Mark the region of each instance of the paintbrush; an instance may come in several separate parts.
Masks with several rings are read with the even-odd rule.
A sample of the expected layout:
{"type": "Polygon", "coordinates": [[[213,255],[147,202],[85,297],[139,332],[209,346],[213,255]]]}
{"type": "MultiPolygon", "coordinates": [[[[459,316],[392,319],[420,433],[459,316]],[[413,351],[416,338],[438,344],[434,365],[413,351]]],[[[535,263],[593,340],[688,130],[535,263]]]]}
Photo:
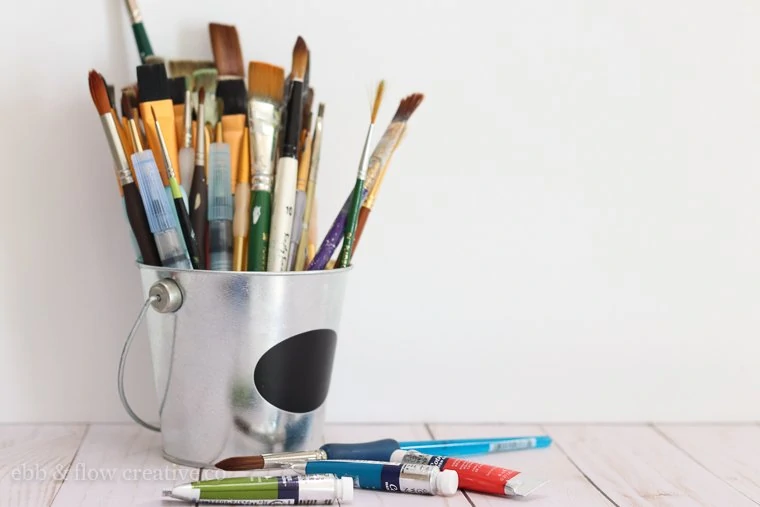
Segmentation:
{"type": "Polygon", "coordinates": [[[287,271],[295,201],[295,195],[298,164],[298,145],[301,129],[302,112],[304,96],[303,87],[303,79],[307,62],[307,47],[303,38],[299,36],[293,50],[292,74],[290,95],[287,108],[287,117],[279,160],[277,164],[267,265],[267,271],[287,271]]]}
{"type": "Polygon", "coordinates": [[[142,140],[137,126],[137,122],[135,116],[135,111],[131,103],[129,98],[126,94],[122,94],[121,106],[122,110],[122,116],[126,121],[127,127],[132,148],[132,152],[140,152],[144,150],[142,140]]]}
{"type": "Polygon", "coordinates": [[[216,96],[223,101],[223,109],[221,113],[222,138],[215,141],[229,144],[231,159],[231,191],[234,195],[239,172],[248,168],[240,168],[240,153],[244,131],[246,125],[247,103],[248,99],[245,80],[245,68],[238,33],[234,26],[210,23],[209,27],[212,49],[218,73],[216,96]]]}
{"type": "Polygon", "coordinates": [[[205,99],[201,102],[196,92],[193,97],[194,102],[193,106],[197,113],[200,104],[202,103],[205,110],[205,122],[215,126],[218,120],[217,109],[216,95],[218,72],[215,68],[207,68],[195,71],[192,76],[192,80],[194,84],[194,89],[199,91],[202,87],[205,92],[205,99]]]}
{"type": "Polygon", "coordinates": [[[181,144],[178,157],[179,161],[180,182],[185,193],[189,195],[192,181],[194,167],[195,155],[193,147],[193,124],[192,93],[190,89],[186,89],[183,107],[183,127],[182,134],[180,138],[181,144]]]}
{"type": "MultiPolygon", "coordinates": [[[[177,156],[177,141],[174,117],[174,107],[170,95],[170,90],[165,68],[163,64],[148,64],[137,67],[138,86],[140,115],[143,119],[143,126],[146,132],[147,144],[154,154],[159,154],[161,149],[154,123],[146,120],[151,115],[151,108],[155,109],[156,117],[161,126],[171,162],[173,167],[179,167],[177,156]]],[[[165,164],[161,158],[157,156],[156,161],[165,189],[169,186],[165,164]]]]}
{"type": "Polygon", "coordinates": [[[552,439],[545,435],[483,438],[400,442],[394,439],[388,439],[359,443],[332,443],[326,444],[315,450],[273,453],[251,456],[244,456],[228,458],[216,463],[214,467],[227,471],[243,471],[286,467],[293,464],[316,460],[366,460],[387,462],[394,451],[401,450],[415,450],[421,452],[459,457],[522,450],[546,448],[552,444],[552,439]]]}
{"type": "MultiPolygon", "coordinates": [[[[186,83],[187,79],[183,77],[168,78],[170,94],[170,98],[172,101],[174,113],[175,131],[176,140],[178,145],[183,136],[184,128],[184,113],[185,93],[187,89],[186,83]]],[[[177,174],[178,181],[181,183],[181,174],[177,174]]]]}
{"type": "Polygon", "coordinates": [[[179,223],[181,235],[185,243],[193,269],[200,269],[200,262],[199,249],[191,223],[189,214],[187,208],[186,200],[182,193],[181,188],[176,178],[176,173],[171,163],[166,144],[163,136],[161,127],[155,115],[155,111],[151,107],[151,113],[159,139],[166,169],[170,185],[172,200],[174,204],[176,212],[176,216],[179,223]]]}
{"type": "Polygon", "coordinates": [[[302,114],[301,133],[299,147],[299,161],[305,150],[305,141],[311,129],[312,109],[313,108],[314,92],[313,88],[309,88],[304,97],[304,104],[302,114]]]}
{"type": "Polygon", "coordinates": [[[325,105],[321,102],[318,107],[318,111],[314,131],[311,150],[310,165],[306,190],[306,198],[302,224],[302,229],[299,243],[297,247],[297,251],[294,269],[298,271],[304,270],[310,241],[311,225],[316,189],[318,170],[321,152],[321,147],[324,111],[325,105]]]}
{"type": "Polygon", "coordinates": [[[305,147],[300,159],[299,164],[296,187],[296,193],[294,215],[291,233],[291,242],[288,263],[288,270],[294,270],[298,249],[301,239],[303,228],[303,219],[305,211],[306,201],[306,192],[309,175],[309,170],[312,150],[311,141],[311,133],[308,133],[304,143],[305,147]]]}
{"type": "Polygon", "coordinates": [[[234,200],[235,207],[233,217],[233,264],[232,269],[235,271],[245,271],[247,264],[247,253],[246,249],[250,224],[250,207],[251,197],[250,168],[251,164],[250,159],[250,144],[249,128],[246,127],[243,138],[241,148],[241,158],[240,163],[241,169],[238,173],[238,180],[234,200]]]}
{"type": "Polygon", "coordinates": [[[97,111],[101,119],[102,126],[114,161],[116,170],[123,194],[123,201],[129,223],[139,250],[142,261],[145,265],[157,266],[161,265],[156,245],[150,230],[148,220],[139,191],[135,183],[118,130],[116,115],[111,106],[107,93],[105,82],[100,74],[93,70],[89,72],[88,79],[90,92],[97,111]]]}
{"type": "Polygon", "coordinates": [[[143,24],[142,15],[136,0],[126,0],[126,5],[132,25],[133,32],[141,61],[144,64],[147,58],[154,55],[146,30],[143,24]]]}
{"type": "Polygon", "coordinates": [[[377,87],[371,115],[371,119],[361,157],[355,185],[344,231],[343,245],[336,264],[338,268],[344,268],[349,266],[353,248],[354,235],[356,230],[360,208],[362,203],[365,180],[367,176],[370,144],[374,126],[382,99],[384,88],[384,81],[381,81],[377,87]]]}
{"type": "Polygon", "coordinates": [[[251,224],[248,236],[248,258],[247,269],[251,271],[267,271],[268,238],[270,233],[271,209],[274,169],[281,120],[280,113],[283,94],[284,70],[280,67],[263,62],[249,62],[249,100],[248,111],[250,130],[251,170],[251,224]]]}
{"type": "Polygon", "coordinates": [[[355,237],[352,256],[356,250],[368,218],[371,211],[375,203],[376,198],[381,186],[393,155],[407,133],[405,127],[401,135],[393,149],[385,161],[379,174],[372,188],[369,192],[360,210],[355,237]]]}
{"type": "MultiPolygon", "coordinates": [[[[199,250],[199,264],[202,269],[206,269],[206,238],[208,203],[208,190],[205,167],[206,161],[206,144],[205,115],[204,108],[200,107],[198,111],[196,142],[196,155],[190,194],[190,217],[199,250]]],[[[200,88],[198,95],[201,105],[205,98],[205,88],[200,88]]]]}
{"type": "MultiPolygon", "coordinates": [[[[390,124],[375,148],[369,160],[366,179],[362,195],[366,194],[373,185],[381,169],[397,142],[405,125],[424,98],[423,94],[417,93],[403,98],[390,124]]],[[[314,257],[309,264],[308,270],[320,270],[325,268],[338,245],[346,223],[353,196],[353,191],[347,199],[332,224],[314,257]]]]}

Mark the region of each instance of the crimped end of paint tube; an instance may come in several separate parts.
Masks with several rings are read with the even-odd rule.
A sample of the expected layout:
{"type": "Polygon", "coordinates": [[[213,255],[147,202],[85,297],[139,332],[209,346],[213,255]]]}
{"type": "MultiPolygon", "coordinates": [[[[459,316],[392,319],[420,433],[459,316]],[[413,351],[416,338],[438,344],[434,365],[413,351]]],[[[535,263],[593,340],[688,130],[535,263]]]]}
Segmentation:
{"type": "Polygon", "coordinates": [[[521,473],[506,482],[505,489],[505,494],[509,496],[514,496],[523,497],[529,495],[542,486],[550,482],[546,479],[532,477],[523,473],[521,473]]]}
{"type": "Polygon", "coordinates": [[[209,150],[209,172],[210,176],[208,210],[208,221],[221,220],[233,220],[233,200],[230,187],[231,171],[231,167],[230,146],[225,143],[211,143],[209,150]]]}
{"type": "Polygon", "coordinates": [[[139,185],[140,193],[145,207],[150,229],[154,234],[177,227],[174,213],[163,185],[159,171],[151,149],[132,154],[132,159],[139,185]]]}

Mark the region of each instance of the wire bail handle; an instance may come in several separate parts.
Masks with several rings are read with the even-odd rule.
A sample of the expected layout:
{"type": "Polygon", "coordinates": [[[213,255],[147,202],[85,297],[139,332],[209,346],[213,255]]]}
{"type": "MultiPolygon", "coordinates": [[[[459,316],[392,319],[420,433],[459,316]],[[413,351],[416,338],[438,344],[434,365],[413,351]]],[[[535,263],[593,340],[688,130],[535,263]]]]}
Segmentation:
{"type": "Polygon", "coordinates": [[[118,391],[123,406],[132,419],[141,426],[153,431],[160,432],[160,428],[145,421],[133,411],[126,397],[124,386],[124,374],[127,357],[133,340],[150,306],[160,313],[174,313],[182,306],[183,300],[182,292],[176,281],[170,278],[164,278],[152,284],[147,298],[142,307],[135,322],[132,327],[122,349],[118,371],[118,391]]]}

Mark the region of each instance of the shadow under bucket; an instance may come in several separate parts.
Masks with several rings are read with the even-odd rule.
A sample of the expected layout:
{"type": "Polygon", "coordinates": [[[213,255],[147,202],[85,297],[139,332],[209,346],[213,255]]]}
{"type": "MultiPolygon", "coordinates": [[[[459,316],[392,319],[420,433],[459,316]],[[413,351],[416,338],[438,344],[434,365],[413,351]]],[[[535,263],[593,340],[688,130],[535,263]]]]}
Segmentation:
{"type": "MultiPolygon", "coordinates": [[[[239,272],[175,270],[138,264],[144,296],[160,294],[162,300],[147,312],[147,323],[158,402],[164,457],[174,463],[207,468],[222,459],[233,456],[317,448],[322,440],[324,405],[328,392],[348,273],[351,268],[319,271],[293,272],[239,272]],[[170,299],[182,299],[179,309],[163,308],[170,299]],[[167,288],[176,292],[168,298],[167,288]]],[[[120,391],[125,407],[137,422],[143,423],[130,409],[123,394],[120,369],[120,391]]]]}

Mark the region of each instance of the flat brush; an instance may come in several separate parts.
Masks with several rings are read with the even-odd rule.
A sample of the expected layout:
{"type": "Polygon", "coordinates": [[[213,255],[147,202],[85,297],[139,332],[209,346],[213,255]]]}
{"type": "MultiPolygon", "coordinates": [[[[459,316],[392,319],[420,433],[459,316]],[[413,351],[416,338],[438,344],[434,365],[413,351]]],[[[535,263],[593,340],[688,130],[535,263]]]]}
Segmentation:
{"type": "MultiPolygon", "coordinates": [[[[186,83],[187,79],[184,77],[175,77],[168,79],[170,94],[170,98],[172,102],[174,111],[174,118],[177,143],[179,144],[184,132],[184,113],[185,93],[187,89],[186,83]]],[[[181,184],[181,174],[177,173],[177,179],[181,184]]]]}
{"type": "Polygon", "coordinates": [[[306,192],[305,206],[303,215],[301,237],[298,245],[294,269],[298,271],[304,270],[310,239],[311,225],[314,203],[321,150],[324,111],[325,105],[320,102],[318,110],[311,147],[310,162],[306,192]]]}
{"type": "Polygon", "coordinates": [[[142,15],[136,0],[126,0],[126,5],[132,25],[133,32],[141,61],[144,64],[147,58],[154,55],[146,30],[143,24],[142,15]]]}
{"type": "Polygon", "coordinates": [[[359,212],[362,204],[365,179],[367,178],[369,149],[374,126],[382,99],[384,88],[384,81],[381,81],[378,85],[372,110],[371,119],[361,157],[355,185],[344,231],[343,245],[336,264],[338,268],[344,268],[349,266],[353,248],[354,235],[356,230],[359,212]]]}
{"type": "Polygon", "coordinates": [[[193,95],[193,105],[196,112],[202,107],[205,109],[205,122],[215,126],[218,120],[216,94],[218,75],[217,69],[213,68],[204,68],[194,72],[192,76],[193,86],[195,90],[205,89],[204,101],[200,100],[197,93],[193,95]]]}
{"type": "MultiPolygon", "coordinates": [[[[189,198],[190,206],[190,218],[199,249],[199,262],[201,269],[205,269],[207,265],[205,258],[208,203],[208,190],[205,167],[206,161],[206,142],[205,115],[204,108],[200,107],[198,111],[198,115],[196,141],[195,164],[189,198]]],[[[200,88],[198,95],[201,105],[205,98],[205,88],[200,88]]]]}
{"type": "Polygon", "coordinates": [[[122,189],[125,211],[143,263],[152,266],[160,266],[161,264],[156,245],[150,231],[148,220],[139,191],[133,177],[124,147],[119,136],[115,113],[112,108],[107,93],[105,82],[100,74],[93,70],[89,72],[88,79],[90,92],[97,111],[101,119],[102,126],[114,161],[117,174],[122,189]]]}
{"type": "Polygon", "coordinates": [[[195,88],[195,84],[192,79],[193,73],[197,70],[216,67],[214,61],[202,60],[169,60],[167,63],[169,77],[184,77],[188,80],[187,84],[187,88],[191,89],[195,88]]]}
{"type": "Polygon", "coordinates": [[[173,201],[182,236],[184,240],[193,269],[200,269],[200,258],[199,249],[191,223],[189,214],[186,205],[186,200],[182,193],[181,188],[176,178],[176,174],[171,162],[163,135],[161,127],[155,115],[155,111],[151,108],[152,117],[157,131],[168,176],[173,201]]]}
{"type": "Polygon", "coordinates": [[[291,87],[287,110],[287,116],[283,142],[277,166],[267,266],[268,271],[287,271],[294,210],[296,185],[298,166],[298,145],[301,129],[302,112],[304,97],[303,80],[308,58],[308,50],[304,39],[299,36],[294,47],[293,56],[291,87]]]}
{"type": "Polygon", "coordinates": [[[248,116],[250,128],[251,170],[251,209],[250,230],[248,236],[248,257],[247,270],[252,271],[266,271],[271,219],[271,210],[274,170],[281,120],[280,110],[283,97],[284,69],[266,62],[249,62],[249,93],[248,116]]]}
{"type": "MultiPolygon", "coordinates": [[[[392,120],[374,150],[369,160],[366,179],[362,195],[366,196],[368,189],[372,187],[385,161],[389,157],[401,134],[405,125],[424,98],[423,94],[416,93],[403,98],[392,120]]],[[[349,196],[333,222],[317,252],[309,264],[308,270],[320,270],[325,269],[340,240],[345,228],[347,217],[354,193],[353,191],[349,196]]]]}
{"type": "Polygon", "coordinates": [[[287,467],[291,465],[313,460],[366,460],[387,462],[394,451],[401,450],[414,450],[427,453],[458,457],[548,447],[553,442],[549,436],[535,436],[504,437],[488,438],[399,442],[393,439],[385,439],[362,443],[324,444],[318,450],[275,453],[252,456],[228,458],[215,464],[215,467],[227,471],[240,471],[287,467]]]}
{"type": "Polygon", "coordinates": [[[360,210],[354,242],[352,255],[354,254],[358,246],[362,234],[369,216],[375,203],[376,198],[381,186],[393,155],[403,139],[406,133],[406,129],[404,129],[392,151],[385,161],[379,174],[372,188],[369,192],[360,210]]]}
{"type": "Polygon", "coordinates": [[[247,92],[245,80],[245,68],[238,33],[234,26],[215,23],[210,23],[209,28],[212,50],[218,74],[218,81],[216,95],[224,103],[221,111],[222,139],[216,139],[217,142],[223,142],[229,144],[231,157],[231,192],[235,194],[238,171],[243,169],[239,168],[242,138],[246,124],[247,104],[247,92]]]}

